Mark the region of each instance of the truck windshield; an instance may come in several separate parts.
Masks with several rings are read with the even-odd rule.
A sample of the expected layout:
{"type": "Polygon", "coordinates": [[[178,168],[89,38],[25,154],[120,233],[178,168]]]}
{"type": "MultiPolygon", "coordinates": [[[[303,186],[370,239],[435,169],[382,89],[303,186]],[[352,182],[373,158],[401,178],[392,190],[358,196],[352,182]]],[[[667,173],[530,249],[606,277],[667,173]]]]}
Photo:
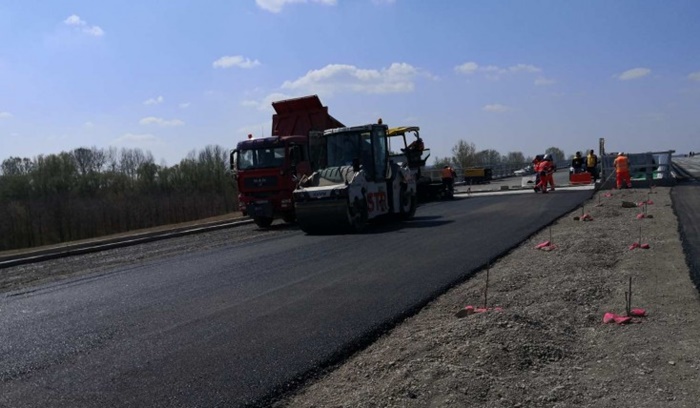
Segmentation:
{"type": "Polygon", "coordinates": [[[237,168],[241,170],[264,168],[271,168],[283,166],[285,161],[285,147],[277,147],[275,148],[268,148],[246,149],[238,151],[237,168]]]}

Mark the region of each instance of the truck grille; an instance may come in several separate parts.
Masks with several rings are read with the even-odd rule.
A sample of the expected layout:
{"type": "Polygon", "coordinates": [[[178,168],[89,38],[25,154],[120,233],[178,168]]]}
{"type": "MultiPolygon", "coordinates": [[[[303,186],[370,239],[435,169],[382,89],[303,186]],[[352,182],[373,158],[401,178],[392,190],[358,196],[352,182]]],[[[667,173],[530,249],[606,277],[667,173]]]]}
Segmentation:
{"type": "Polygon", "coordinates": [[[272,187],[277,186],[278,180],[278,176],[266,176],[262,177],[252,177],[244,179],[244,186],[248,188],[253,188],[272,187]]]}

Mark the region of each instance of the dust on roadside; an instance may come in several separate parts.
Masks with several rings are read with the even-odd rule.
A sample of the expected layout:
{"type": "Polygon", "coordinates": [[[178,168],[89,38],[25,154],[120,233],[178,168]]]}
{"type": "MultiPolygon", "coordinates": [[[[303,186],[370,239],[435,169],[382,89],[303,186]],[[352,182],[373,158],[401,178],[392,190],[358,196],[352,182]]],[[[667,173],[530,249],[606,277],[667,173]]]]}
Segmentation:
{"type": "Polygon", "coordinates": [[[68,247],[72,245],[103,241],[101,240],[129,237],[145,234],[170,231],[174,228],[179,228],[196,227],[213,223],[238,220],[244,218],[241,212],[237,211],[218,216],[210,217],[203,219],[174,224],[163,225],[155,227],[139,229],[110,235],[86,239],[39,247],[0,251],[0,257],[16,257],[31,254],[39,250],[54,249],[58,249],[68,247]]]}
{"type": "MultiPolygon", "coordinates": [[[[108,272],[113,269],[155,261],[160,258],[196,250],[198,251],[262,239],[289,231],[294,231],[283,224],[275,224],[269,229],[260,229],[251,225],[206,232],[160,241],[155,241],[136,245],[38,262],[4,268],[0,269],[0,293],[29,290],[38,285],[84,276],[92,276],[108,272]]],[[[142,234],[166,231],[170,231],[174,228],[197,227],[217,222],[232,221],[243,218],[239,213],[232,213],[224,216],[205,219],[188,223],[151,228],[118,235],[113,235],[103,238],[112,239],[121,236],[133,237],[142,234]]],[[[25,250],[23,254],[29,254],[37,248],[25,250]]],[[[11,256],[20,256],[17,251],[11,256]]],[[[0,255],[10,255],[3,251],[0,255]]],[[[96,242],[101,239],[88,241],[96,242]]]]}
{"type": "Polygon", "coordinates": [[[597,193],[582,209],[592,217],[593,221],[574,221],[583,211],[575,210],[535,236],[491,266],[489,273],[488,306],[502,306],[503,311],[477,314],[458,319],[453,315],[468,304],[482,306],[486,271],[478,272],[467,282],[449,291],[374,343],[292,395],[275,403],[275,407],[436,407],[465,406],[496,407],[562,407],[575,406],[608,407],[695,407],[700,399],[700,298],[690,279],[678,234],[677,220],[671,207],[670,188],[657,188],[651,192],[646,189],[597,193]],[[623,326],[601,323],[604,312],[625,313],[625,295],[630,275],[633,280],[633,306],[646,309],[648,316],[635,324],[623,326]],[[636,218],[644,207],[622,208],[621,201],[636,202],[653,201],[646,209],[653,218],[636,218]],[[557,248],[549,252],[533,249],[539,243],[551,239],[557,248]],[[639,238],[640,225],[643,240],[651,249],[628,249],[639,238]]]}

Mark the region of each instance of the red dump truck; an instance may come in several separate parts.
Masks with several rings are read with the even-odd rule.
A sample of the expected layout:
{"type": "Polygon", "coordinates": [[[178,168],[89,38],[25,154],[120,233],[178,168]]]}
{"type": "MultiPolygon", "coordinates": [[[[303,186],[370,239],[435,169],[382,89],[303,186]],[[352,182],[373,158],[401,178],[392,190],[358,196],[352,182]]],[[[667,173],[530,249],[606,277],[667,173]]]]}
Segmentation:
{"type": "Polygon", "coordinates": [[[272,117],[272,137],[254,138],[249,134],[248,139],[238,143],[236,149],[231,152],[230,163],[236,179],[239,195],[239,206],[244,215],[249,215],[260,228],[269,227],[275,218],[281,218],[286,222],[294,222],[295,216],[292,193],[296,186],[297,178],[310,174],[318,167],[325,156],[322,135],[324,130],[345,126],[328,113],[328,108],[323,106],[317,94],[303,97],[272,102],[275,112],[272,117]]]}

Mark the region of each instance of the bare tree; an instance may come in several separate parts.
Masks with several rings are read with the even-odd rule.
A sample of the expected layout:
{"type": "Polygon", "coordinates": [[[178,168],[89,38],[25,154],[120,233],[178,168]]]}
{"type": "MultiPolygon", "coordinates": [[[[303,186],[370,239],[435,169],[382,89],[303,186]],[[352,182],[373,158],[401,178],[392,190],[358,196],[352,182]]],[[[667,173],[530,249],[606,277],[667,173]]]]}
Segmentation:
{"type": "Polygon", "coordinates": [[[105,159],[107,170],[113,173],[117,172],[119,168],[119,155],[118,151],[116,147],[111,146],[105,153],[105,159]]]}
{"type": "Polygon", "coordinates": [[[564,151],[556,147],[550,147],[545,150],[545,154],[549,154],[551,155],[554,162],[559,162],[565,160],[566,158],[564,151]]]}
{"type": "Polygon", "coordinates": [[[452,158],[455,165],[460,167],[464,169],[470,166],[470,164],[475,163],[475,159],[476,149],[474,143],[469,143],[463,140],[459,140],[456,145],[452,149],[453,156],[452,158]]]}
{"type": "Polygon", "coordinates": [[[82,147],[75,149],[72,153],[75,161],[76,167],[80,175],[83,176],[90,173],[96,173],[102,170],[107,161],[106,155],[103,151],[93,147],[90,149],[82,147]]]}
{"type": "Polygon", "coordinates": [[[509,164],[520,166],[526,163],[525,158],[522,152],[518,151],[514,151],[516,152],[508,152],[506,156],[504,156],[503,161],[509,164]]]}
{"type": "Polygon", "coordinates": [[[143,165],[147,163],[154,163],[154,158],[150,152],[145,152],[138,148],[131,149],[123,148],[120,153],[119,164],[120,171],[131,179],[136,179],[138,176],[138,169],[143,165]]]}
{"type": "Polygon", "coordinates": [[[442,168],[446,165],[450,165],[451,166],[453,161],[451,158],[447,157],[439,158],[441,157],[435,157],[433,165],[434,168],[442,168]]]}
{"type": "Polygon", "coordinates": [[[485,166],[493,166],[497,165],[501,163],[501,156],[499,152],[495,150],[491,149],[488,149],[477,152],[475,155],[475,159],[476,163],[485,166]]]}
{"type": "Polygon", "coordinates": [[[4,160],[0,166],[0,174],[8,176],[12,176],[25,175],[29,174],[34,168],[34,163],[29,158],[11,157],[4,160]]]}

